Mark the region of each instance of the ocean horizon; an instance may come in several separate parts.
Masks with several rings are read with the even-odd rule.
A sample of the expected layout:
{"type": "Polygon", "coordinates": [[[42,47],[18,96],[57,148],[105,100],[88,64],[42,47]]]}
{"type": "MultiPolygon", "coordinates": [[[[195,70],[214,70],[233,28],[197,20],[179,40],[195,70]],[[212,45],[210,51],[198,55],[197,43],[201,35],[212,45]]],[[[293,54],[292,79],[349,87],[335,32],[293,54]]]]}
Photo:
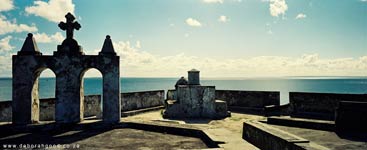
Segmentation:
{"type": "MultiPolygon", "coordinates": [[[[367,77],[340,76],[336,77],[320,76],[317,77],[313,76],[301,76],[296,77],[254,77],[232,78],[201,78],[201,85],[209,85],[216,86],[216,89],[221,90],[236,90],[259,91],[279,91],[281,104],[285,104],[289,102],[289,92],[305,92],[328,93],[360,94],[367,94],[367,77]]],[[[178,78],[153,78],[131,77],[121,77],[120,92],[135,92],[139,91],[162,90],[174,89],[174,86],[178,78]]],[[[39,90],[40,98],[51,98],[55,97],[55,77],[40,77],[39,90]]],[[[102,94],[102,77],[84,77],[84,91],[85,95],[102,94]]],[[[8,77],[2,77],[0,80],[0,101],[4,101],[11,100],[12,94],[12,78],[8,77]]]]}

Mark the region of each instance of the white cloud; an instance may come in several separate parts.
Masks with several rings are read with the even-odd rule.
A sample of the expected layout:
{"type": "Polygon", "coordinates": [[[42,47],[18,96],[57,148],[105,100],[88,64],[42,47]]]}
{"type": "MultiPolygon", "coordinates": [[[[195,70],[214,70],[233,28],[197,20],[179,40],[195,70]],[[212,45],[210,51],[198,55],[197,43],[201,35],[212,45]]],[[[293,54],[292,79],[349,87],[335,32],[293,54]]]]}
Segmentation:
{"type": "Polygon", "coordinates": [[[287,11],[288,7],[285,0],[270,0],[270,6],[269,4],[270,8],[269,6],[270,13],[272,16],[277,17],[280,15],[283,15],[283,17],[286,11],[287,11]]]}
{"type": "MultiPolygon", "coordinates": [[[[363,56],[358,58],[342,58],[330,59],[322,58],[317,54],[307,54],[297,57],[271,56],[261,56],[235,59],[225,58],[219,60],[211,57],[201,57],[186,55],[183,53],[175,55],[169,55],[163,56],[150,53],[143,50],[137,49],[127,41],[122,41],[118,42],[114,42],[114,47],[117,53],[120,57],[121,69],[123,69],[122,76],[138,77],[177,77],[185,75],[186,71],[193,68],[199,69],[204,77],[243,77],[266,76],[363,76],[367,74],[367,56],[363,56]]],[[[100,50],[96,50],[95,55],[100,50]]]]}
{"type": "Polygon", "coordinates": [[[15,32],[36,32],[38,30],[36,26],[34,25],[28,26],[30,25],[22,24],[16,24],[15,20],[11,21],[7,20],[8,19],[4,16],[0,15],[0,35],[15,32]]]}
{"type": "Polygon", "coordinates": [[[49,0],[48,2],[40,1],[34,1],[34,5],[32,6],[26,7],[25,10],[27,14],[33,14],[33,15],[42,17],[48,20],[54,22],[58,22],[63,21],[66,19],[64,17],[67,12],[72,12],[70,13],[74,14],[74,9],[75,5],[72,2],[72,0],[49,0]]]}
{"type": "Polygon", "coordinates": [[[7,36],[1,39],[0,40],[0,76],[11,76],[11,69],[12,55],[13,55],[12,51],[15,47],[11,45],[9,43],[12,38],[12,36],[7,36]]]}
{"type": "Polygon", "coordinates": [[[192,18],[188,18],[187,20],[186,18],[186,24],[190,26],[196,27],[200,27],[203,25],[197,20],[192,18]]]}
{"type": "Polygon", "coordinates": [[[13,9],[14,7],[13,0],[0,0],[0,5],[1,3],[0,8],[0,12],[3,11],[8,11],[13,9]]]}
{"type": "Polygon", "coordinates": [[[367,0],[359,0],[362,2],[367,2],[367,0]]]}
{"type": "Polygon", "coordinates": [[[225,1],[221,0],[201,0],[205,3],[221,3],[221,4],[225,1]]]}
{"type": "Polygon", "coordinates": [[[301,13],[299,14],[294,18],[297,19],[303,19],[307,17],[305,14],[301,13]]]}
{"type": "Polygon", "coordinates": [[[37,43],[53,43],[51,42],[60,43],[66,38],[59,32],[56,32],[56,33],[52,35],[48,35],[45,33],[37,33],[32,36],[35,38],[35,39],[37,43]]]}
{"type": "Polygon", "coordinates": [[[9,43],[12,38],[12,36],[8,36],[2,39],[0,39],[0,53],[5,52],[11,51],[14,47],[9,43]]]}
{"type": "Polygon", "coordinates": [[[221,15],[218,19],[219,22],[223,22],[224,23],[229,21],[229,18],[227,16],[221,15]]]}

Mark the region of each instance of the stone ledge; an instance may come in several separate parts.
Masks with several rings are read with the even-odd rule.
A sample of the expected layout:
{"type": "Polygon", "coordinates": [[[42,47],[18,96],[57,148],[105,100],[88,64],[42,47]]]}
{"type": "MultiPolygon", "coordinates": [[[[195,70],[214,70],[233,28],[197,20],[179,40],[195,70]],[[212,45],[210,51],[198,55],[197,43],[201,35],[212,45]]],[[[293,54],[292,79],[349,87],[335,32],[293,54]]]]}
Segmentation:
{"type": "Polygon", "coordinates": [[[243,139],[244,139],[257,147],[261,149],[268,150],[268,149],[275,150],[285,150],[283,149],[292,150],[309,150],[307,149],[321,150],[328,149],[316,144],[317,143],[312,143],[306,139],[297,136],[281,130],[270,126],[260,122],[254,121],[245,121],[243,124],[243,139]]]}
{"type": "Polygon", "coordinates": [[[264,114],[264,110],[263,108],[249,107],[233,106],[228,106],[228,110],[232,111],[230,112],[244,113],[249,114],[262,115],[264,114]]]}
{"type": "Polygon", "coordinates": [[[294,118],[292,118],[288,116],[280,117],[276,117],[272,116],[274,117],[268,117],[266,123],[270,124],[286,126],[296,127],[313,129],[320,130],[330,131],[334,131],[335,129],[335,125],[334,121],[317,120],[313,119],[294,118]]]}
{"type": "Polygon", "coordinates": [[[164,106],[155,106],[157,107],[152,107],[140,109],[130,111],[126,111],[121,113],[121,117],[126,117],[135,115],[143,113],[152,111],[159,110],[164,108],[164,106]]]}

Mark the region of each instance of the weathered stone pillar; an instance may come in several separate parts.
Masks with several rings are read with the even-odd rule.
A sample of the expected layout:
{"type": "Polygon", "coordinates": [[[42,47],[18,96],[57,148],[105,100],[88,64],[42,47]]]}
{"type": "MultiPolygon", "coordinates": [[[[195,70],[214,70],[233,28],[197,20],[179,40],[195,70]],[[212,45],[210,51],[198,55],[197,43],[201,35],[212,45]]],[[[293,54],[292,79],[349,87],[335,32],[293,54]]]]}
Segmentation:
{"type": "Polygon", "coordinates": [[[19,54],[12,57],[12,82],[13,86],[12,99],[12,122],[15,124],[28,124],[33,122],[37,122],[39,119],[39,108],[38,85],[38,75],[36,71],[38,63],[35,57],[38,55],[43,55],[39,51],[35,41],[32,34],[29,33],[21,49],[18,53],[19,54]]]}
{"type": "Polygon", "coordinates": [[[121,111],[120,90],[119,69],[114,67],[115,68],[111,68],[110,72],[105,73],[103,76],[103,121],[105,122],[112,123],[116,123],[120,122],[121,115],[121,111]]]}
{"type": "Polygon", "coordinates": [[[103,121],[109,123],[116,123],[120,122],[121,115],[121,111],[120,88],[120,77],[119,65],[120,61],[119,56],[116,56],[110,36],[106,36],[102,49],[99,55],[102,59],[101,66],[103,66],[103,70],[101,69],[103,73],[103,121]]]}
{"type": "Polygon", "coordinates": [[[37,90],[38,83],[35,84],[35,80],[32,73],[28,67],[20,65],[21,61],[29,59],[30,56],[21,56],[19,59],[19,56],[13,56],[13,66],[18,66],[12,68],[13,76],[12,80],[13,84],[12,103],[12,122],[15,124],[28,124],[33,122],[38,121],[39,111],[39,101],[38,94],[36,94],[32,91],[37,90]],[[34,85],[37,86],[33,89],[33,85],[34,85]]]}
{"type": "Polygon", "coordinates": [[[57,74],[56,83],[56,95],[55,93],[56,98],[55,121],[58,123],[75,123],[79,122],[83,120],[83,109],[80,108],[84,105],[83,104],[81,100],[80,91],[81,78],[80,80],[78,72],[77,70],[73,70],[73,68],[71,65],[70,69],[65,69],[64,71],[69,73],[65,73],[57,74]]]}

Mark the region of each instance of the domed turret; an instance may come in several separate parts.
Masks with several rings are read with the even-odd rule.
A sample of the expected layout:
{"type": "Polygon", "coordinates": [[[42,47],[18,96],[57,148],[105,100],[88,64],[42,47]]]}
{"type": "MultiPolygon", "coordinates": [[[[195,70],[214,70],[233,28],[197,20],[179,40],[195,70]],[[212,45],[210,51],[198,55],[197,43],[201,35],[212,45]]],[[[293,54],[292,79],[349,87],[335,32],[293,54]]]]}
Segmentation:
{"type": "Polygon", "coordinates": [[[177,90],[177,86],[180,85],[187,85],[188,83],[187,79],[184,77],[182,77],[176,82],[175,87],[177,90]]]}

